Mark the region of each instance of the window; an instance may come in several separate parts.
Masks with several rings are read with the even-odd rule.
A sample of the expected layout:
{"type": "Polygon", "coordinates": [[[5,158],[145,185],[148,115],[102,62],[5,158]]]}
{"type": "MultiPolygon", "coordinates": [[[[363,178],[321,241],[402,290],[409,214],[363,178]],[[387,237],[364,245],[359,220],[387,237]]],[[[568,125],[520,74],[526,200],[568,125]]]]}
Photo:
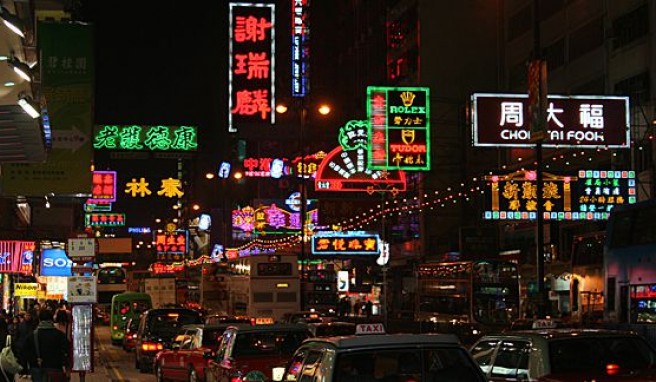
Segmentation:
{"type": "Polygon", "coordinates": [[[511,41],[518,37],[527,32],[531,29],[532,19],[532,8],[530,5],[525,7],[518,12],[511,16],[508,25],[508,41],[511,41]]]}
{"type": "Polygon", "coordinates": [[[279,292],[275,295],[277,295],[277,302],[296,302],[297,298],[296,296],[296,292],[279,292]]]}
{"type": "Polygon", "coordinates": [[[647,2],[635,10],[617,18],[612,24],[613,36],[613,49],[615,50],[627,45],[636,40],[648,34],[649,30],[649,7],[647,2]]]}
{"type": "Polygon", "coordinates": [[[273,302],[273,293],[269,292],[254,292],[253,297],[253,302],[257,303],[272,302],[273,302]]]}
{"type": "Polygon", "coordinates": [[[522,378],[526,379],[528,376],[528,363],[531,346],[529,342],[523,341],[503,341],[500,345],[491,370],[491,376],[494,377],[517,378],[522,378]]]}
{"type": "Polygon", "coordinates": [[[553,70],[558,68],[564,65],[565,61],[565,41],[563,37],[554,43],[546,47],[544,51],[544,58],[547,62],[547,66],[548,70],[553,70]]]}
{"type": "Polygon", "coordinates": [[[485,340],[476,344],[476,345],[471,351],[472,356],[484,373],[488,373],[489,372],[494,351],[496,348],[499,340],[485,340]]]}
{"type": "Polygon", "coordinates": [[[614,89],[615,94],[629,96],[630,98],[630,104],[639,105],[649,101],[651,95],[650,88],[650,79],[649,72],[646,71],[625,79],[616,83],[614,89]]]}
{"type": "Polygon", "coordinates": [[[275,332],[262,331],[258,332],[246,333],[238,333],[231,355],[234,357],[254,355],[274,354],[283,355],[291,355],[300,345],[303,340],[308,336],[306,332],[292,331],[277,331],[275,332]]]}
{"type": "Polygon", "coordinates": [[[597,18],[572,33],[569,38],[569,61],[571,62],[585,54],[603,45],[604,39],[603,18],[597,18]]]}
{"type": "Polygon", "coordinates": [[[312,382],[316,381],[316,374],[319,369],[320,364],[323,352],[318,351],[310,351],[306,359],[302,369],[299,382],[312,382]]]}

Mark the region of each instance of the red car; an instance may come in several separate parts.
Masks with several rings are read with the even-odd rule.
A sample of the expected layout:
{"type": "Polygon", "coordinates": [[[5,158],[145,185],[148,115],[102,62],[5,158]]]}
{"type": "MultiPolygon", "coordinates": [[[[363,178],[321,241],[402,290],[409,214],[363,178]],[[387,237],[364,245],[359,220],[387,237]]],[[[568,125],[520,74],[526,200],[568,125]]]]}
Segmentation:
{"type": "Polygon", "coordinates": [[[172,344],[172,349],[160,351],[155,358],[155,374],[158,381],[171,380],[188,381],[192,382],[205,380],[205,368],[208,362],[214,355],[220,343],[221,337],[227,325],[190,325],[184,327],[181,331],[175,338],[172,344]]]}
{"type": "Polygon", "coordinates": [[[261,325],[250,325],[238,324],[227,328],[223,334],[223,339],[215,357],[209,363],[205,370],[205,377],[207,382],[216,382],[221,381],[240,382],[248,380],[259,380],[272,381],[272,372],[273,368],[285,367],[296,349],[300,346],[303,340],[309,337],[310,333],[305,325],[283,324],[261,325]]]}

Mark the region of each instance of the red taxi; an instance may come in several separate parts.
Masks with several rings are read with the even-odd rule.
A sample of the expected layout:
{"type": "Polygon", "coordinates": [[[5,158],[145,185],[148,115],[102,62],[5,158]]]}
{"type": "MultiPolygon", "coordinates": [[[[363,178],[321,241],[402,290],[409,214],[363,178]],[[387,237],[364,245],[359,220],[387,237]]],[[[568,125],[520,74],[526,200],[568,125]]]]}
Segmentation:
{"type": "Polygon", "coordinates": [[[255,380],[272,381],[272,369],[286,365],[295,351],[305,339],[310,336],[307,326],[291,324],[262,324],[250,325],[239,324],[228,327],[224,332],[221,344],[216,355],[209,363],[205,371],[206,382],[238,382],[255,380]]]}
{"type": "Polygon", "coordinates": [[[222,324],[220,325],[193,325],[185,326],[176,337],[172,345],[172,349],[159,352],[156,357],[154,368],[157,381],[172,380],[180,380],[193,382],[198,381],[203,381],[205,378],[205,368],[208,362],[215,353],[220,343],[221,337],[227,325],[222,324]]]}

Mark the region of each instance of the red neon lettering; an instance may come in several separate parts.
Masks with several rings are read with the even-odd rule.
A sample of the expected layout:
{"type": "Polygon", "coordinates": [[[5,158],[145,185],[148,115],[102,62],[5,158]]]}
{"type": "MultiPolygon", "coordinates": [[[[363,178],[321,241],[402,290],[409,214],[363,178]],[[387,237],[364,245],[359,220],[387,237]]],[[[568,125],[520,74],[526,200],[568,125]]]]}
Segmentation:
{"type": "Polygon", "coordinates": [[[272,27],[270,22],[264,17],[259,18],[259,19],[249,14],[249,16],[238,16],[235,18],[234,37],[236,42],[248,42],[246,41],[254,42],[266,40],[266,30],[272,27]]]}
{"type": "Polygon", "coordinates": [[[258,90],[242,90],[236,92],[236,106],[230,111],[234,114],[250,116],[254,115],[259,112],[263,120],[267,118],[268,113],[270,113],[271,109],[268,103],[268,90],[264,89],[260,89],[258,90]]]}
{"type": "Polygon", "coordinates": [[[258,166],[259,160],[255,158],[247,158],[246,160],[245,158],[243,164],[245,168],[252,172],[258,166]]]}

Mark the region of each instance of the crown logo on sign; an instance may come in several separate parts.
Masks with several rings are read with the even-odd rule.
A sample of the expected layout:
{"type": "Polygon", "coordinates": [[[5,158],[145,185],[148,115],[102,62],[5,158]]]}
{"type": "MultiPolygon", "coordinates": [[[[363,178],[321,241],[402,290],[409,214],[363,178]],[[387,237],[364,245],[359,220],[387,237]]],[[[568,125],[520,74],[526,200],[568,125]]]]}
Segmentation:
{"type": "Polygon", "coordinates": [[[402,101],[404,106],[407,107],[412,106],[415,96],[414,92],[406,91],[400,94],[400,97],[402,101]]]}

